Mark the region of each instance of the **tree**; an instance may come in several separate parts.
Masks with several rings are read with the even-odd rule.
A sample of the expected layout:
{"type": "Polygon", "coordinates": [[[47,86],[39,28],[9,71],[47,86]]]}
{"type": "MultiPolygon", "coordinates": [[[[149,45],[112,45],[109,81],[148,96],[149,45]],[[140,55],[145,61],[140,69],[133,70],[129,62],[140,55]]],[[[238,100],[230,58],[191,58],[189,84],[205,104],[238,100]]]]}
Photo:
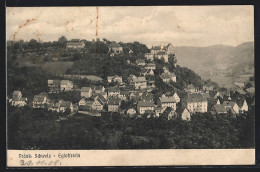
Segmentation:
{"type": "Polygon", "coordinates": [[[65,36],[61,36],[58,40],[58,43],[60,46],[65,48],[67,41],[66,37],[65,36]]]}
{"type": "Polygon", "coordinates": [[[36,40],[35,39],[31,39],[28,44],[28,47],[31,49],[37,49],[41,47],[41,43],[40,43],[36,40]]]}

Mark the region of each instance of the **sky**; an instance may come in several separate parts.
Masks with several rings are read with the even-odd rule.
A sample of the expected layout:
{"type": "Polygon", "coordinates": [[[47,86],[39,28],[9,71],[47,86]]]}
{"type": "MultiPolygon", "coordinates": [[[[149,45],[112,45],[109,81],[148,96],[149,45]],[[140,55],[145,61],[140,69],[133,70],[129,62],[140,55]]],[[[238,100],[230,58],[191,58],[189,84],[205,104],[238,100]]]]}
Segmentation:
{"type": "Polygon", "coordinates": [[[64,35],[68,40],[73,39],[82,39],[91,40],[97,37],[101,39],[105,38],[111,41],[133,42],[137,41],[145,44],[149,47],[162,43],[171,43],[175,46],[195,46],[226,45],[236,46],[244,42],[254,41],[254,15],[253,6],[237,6],[143,6],[135,7],[131,6],[125,7],[7,7],[6,14],[6,36],[7,40],[18,40],[22,39],[26,41],[33,39],[44,41],[57,41],[59,37],[64,35]]]}

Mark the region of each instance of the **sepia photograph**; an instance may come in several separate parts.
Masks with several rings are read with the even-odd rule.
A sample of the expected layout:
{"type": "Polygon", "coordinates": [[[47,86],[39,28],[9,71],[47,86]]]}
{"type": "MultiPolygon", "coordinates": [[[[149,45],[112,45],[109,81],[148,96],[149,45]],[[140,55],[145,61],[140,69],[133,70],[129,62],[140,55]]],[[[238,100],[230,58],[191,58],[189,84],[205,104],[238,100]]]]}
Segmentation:
{"type": "MultiPolygon", "coordinates": [[[[65,7],[6,7],[6,52],[7,150],[66,150],[70,151],[77,150],[164,150],[245,149],[255,149],[255,85],[254,40],[254,6],[246,5],[221,5],[217,6],[97,6],[65,7]]],[[[49,157],[47,154],[35,154],[35,158],[49,157]]],[[[19,154],[19,158],[29,158],[30,154],[19,154]]],[[[77,153],[63,155],[77,158],[77,153]]]]}

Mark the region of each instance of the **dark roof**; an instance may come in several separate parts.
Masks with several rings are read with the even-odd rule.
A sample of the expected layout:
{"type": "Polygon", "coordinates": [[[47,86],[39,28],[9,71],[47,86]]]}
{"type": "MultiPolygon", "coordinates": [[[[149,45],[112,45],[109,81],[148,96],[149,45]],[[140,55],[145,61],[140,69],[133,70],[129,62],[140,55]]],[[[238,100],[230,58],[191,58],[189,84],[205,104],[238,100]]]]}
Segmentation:
{"type": "Polygon", "coordinates": [[[110,87],[109,89],[108,87],[108,92],[120,92],[120,89],[117,87],[110,87]]]}
{"type": "Polygon", "coordinates": [[[203,94],[197,93],[188,93],[187,96],[187,102],[205,102],[208,100],[206,98],[201,95],[203,94]]]}
{"type": "Polygon", "coordinates": [[[167,53],[163,52],[161,52],[161,51],[156,54],[158,55],[165,55],[167,53]]]}
{"type": "Polygon", "coordinates": [[[64,107],[69,108],[71,104],[71,102],[67,101],[61,101],[60,103],[60,107],[64,107]]]}
{"type": "Polygon", "coordinates": [[[223,104],[225,106],[229,106],[233,107],[236,103],[237,102],[229,101],[224,101],[223,104]]]}
{"type": "Polygon", "coordinates": [[[35,95],[33,99],[34,102],[43,102],[45,97],[44,95],[35,95]]]}
{"type": "Polygon", "coordinates": [[[110,105],[119,105],[121,101],[120,99],[116,98],[111,98],[109,99],[107,104],[110,105]]]}
{"type": "Polygon", "coordinates": [[[110,47],[123,47],[119,44],[117,43],[113,43],[108,46],[110,47]]]}
{"type": "Polygon", "coordinates": [[[217,112],[218,113],[227,113],[227,111],[224,105],[220,104],[217,104],[213,106],[213,110],[217,112]]]}

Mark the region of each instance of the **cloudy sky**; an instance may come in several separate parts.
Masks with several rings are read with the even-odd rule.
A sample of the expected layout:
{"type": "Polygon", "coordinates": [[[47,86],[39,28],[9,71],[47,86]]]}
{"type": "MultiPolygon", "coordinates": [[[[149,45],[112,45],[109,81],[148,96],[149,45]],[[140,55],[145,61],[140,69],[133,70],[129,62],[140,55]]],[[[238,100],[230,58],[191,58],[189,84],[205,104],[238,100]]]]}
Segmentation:
{"type": "Polygon", "coordinates": [[[22,39],[28,42],[31,38],[44,41],[54,41],[63,35],[68,39],[74,38],[92,40],[98,34],[99,39],[105,38],[109,40],[128,42],[138,41],[147,44],[148,47],[163,42],[169,42],[176,46],[205,46],[221,44],[236,46],[243,42],[250,41],[254,41],[254,29],[253,6],[169,6],[143,7],[97,7],[81,7],[7,7],[6,23],[7,40],[17,40],[22,39]]]}

